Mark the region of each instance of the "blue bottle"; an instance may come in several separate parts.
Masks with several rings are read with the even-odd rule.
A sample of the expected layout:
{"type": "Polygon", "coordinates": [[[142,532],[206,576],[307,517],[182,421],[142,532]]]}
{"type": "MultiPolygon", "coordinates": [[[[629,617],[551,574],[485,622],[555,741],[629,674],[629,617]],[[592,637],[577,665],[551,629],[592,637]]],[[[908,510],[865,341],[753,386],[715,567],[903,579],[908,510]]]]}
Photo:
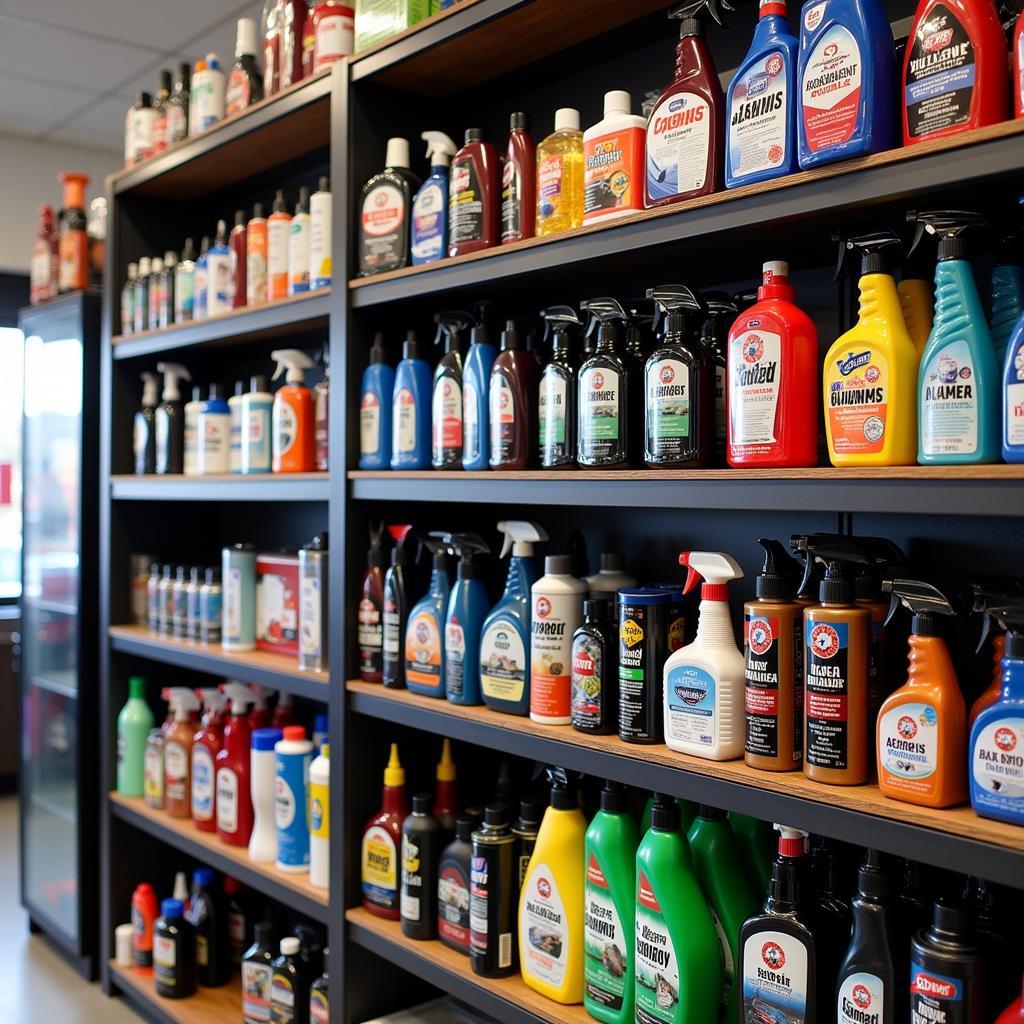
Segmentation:
{"type": "Polygon", "coordinates": [[[986,225],[977,213],[945,210],[923,213],[907,213],[908,220],[917,222],[918,238],[926,230],[938,237],[933,326],[920,363],[918,382],[918,462],[922,464],[974,464],[998,461],[1000,453],[999,431],[1000,389],[999,367],[970,262],[966,259],[965,231],[986,225]]]}
{"type": "Polygon", "coordinates": [[[485,470],[489,468],[489,386],[491,370],[497,354],[497,348],[490,340],[486,324],[480,320],[471,330],[470,345],[463,367],[463,448],[462,465],[465,470],[485,470]]]}
{"type": "Polygon", "coordinates": [[[415,195],[412,206],[410,251],[412,263],[416,265],[430,263],[445,257],[448,249],[449,161],[458,149],[452,139],[442,132],[429,131],[421,133],[421,138],[427,142],[427,156],[430,161],[430,173],[415,195]]]}
{"type": "Polygon", "coordinates": [[[480,673],[481,695],[485,704],[498,711],[524,716],[529,714],[530,692],[530,592],[539,575],[534,560],[534,544],[549,539],[543,529],[534,523],[523,521],[505,521],[498,524],[499,531],[505,534],[501,557],[512,551],[504,594],[484,619],[480,640],[480,673]]]}
{"type": "Polygon", "coordinates": [[[991,278],[991,306],[990,329],[998,360],[1003,358],[1012,332],[1024,310],[1024,262],[1020,252],[1021,238],[1017,233],[1012,233],[1001,240],[991,278]]]}
{"type": "Polygon", "coordinates": [[[800,48],[796,118],[798,126],[799,165],[802,169],[893,148],[897,141],[897,68],[892,30],[881,0],[807,0],[801,11],[800,48]]]}
{"type": "Polygon", "coordinates": [[[971,729],[969,749],[970,798],[973,809],[981,816],[1024,826],[1024,604],[1017,604],[991,609],[986,613],[1007,630],[1005,653],[1002,663],[1002,691],[999,700],[980,713],[971,729]]]}
{"type": "Polygon", "coordinates": [[[205,319],[209,314],[208,304],[209,286],[208,257],[210,246],[210,237],[203,237],[200,250],[200,256],[195,262],[195,268],[193,278],[194,287],[193,300],[193,320],[205,319]]]}
{"type": "Polygon", "coordinates": [[[475,534],[449,534],[444,537],[459,557],[456,582],[449,597],[444,631],[445,695],[450,702],[461,705],[477,705],[481,703],[480,686],[480,641],[483,622],[490,606],[487,590],[480,577],[480,568],[474,560],[474,555],[490,553],[488,546],[475,534]]]}
{"type": "Polygon", "coordinates": [[[422,544],[431,552],[433,559],[431,578],[427,593],[410,611],[405,633],[404,653],[406,686],[412,693],[444,699],[445,695],[445,621],[451,589],[451,559],[449,546],[434,534],[423,539],[422,544]]]}
{"type": "Polygon", "coordinates": [[[432,374],[429,364],[418,356],[418,346],[415,331],[409,331],[403,345],[403,357],[396,370],[392,400],[391,427],[391,453],[390,462],[392,470],[422,470],[430,468],[431,452],[431,414],[432,374]]]}
{"type": "Polygon", "coordinates": [[[313,743],[305,737],[305,729],[300,726],[288,726],[283,731],[283,738],[275,744],[275,815],[277,830],[277,869],[287,873],[300,873],[308,871],[310,842],[308,809],[308,789],[309,769],[313,756],[313,743]]]}
{"type": "Polygon", "coordinates": [[[386,361],[382,333],[375,333],[370,352],[370,361],[362,376],[360,399],[360,449],[359,468],[365,470],[383,470],[391,467],[392,415],[392,403],[394,392],[395,371],[386,361]]]}
{"type": "Polygon", "coordinates": [[[1007,346],[1002,384],[1002,457],[1008,463],[1024,463],[1024,313],[1014,327],[1007,346]]]}
{"type": "Polygon", "coordinates": [[[797,170],[796,127],[797,109],[796,72],[799,48],[799,41],[790,31],[785,0],[761,0],[758,20],[751,46],[730,84],[727,95],[725,184],[727,188],[770,179],[793,173],[797,170]]]}

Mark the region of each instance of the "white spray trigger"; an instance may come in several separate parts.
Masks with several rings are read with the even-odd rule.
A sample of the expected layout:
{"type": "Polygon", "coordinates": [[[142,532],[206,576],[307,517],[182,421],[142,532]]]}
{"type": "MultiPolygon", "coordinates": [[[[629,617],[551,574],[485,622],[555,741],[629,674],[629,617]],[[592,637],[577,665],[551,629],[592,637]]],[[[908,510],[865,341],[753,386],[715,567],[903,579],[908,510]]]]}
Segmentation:
{"type": "Polygon", "coordinates": [[[271,357],[277,364],[272,380],[277,380],[281,375],[283,370],[288,369],[285,378],[287,384],[295,383],[304,384],[305,376],[304,370],[314,368],[314,363],[305,352],[295,349],[284,349],[271,352],[271,357]]]}
{"type": "Polygon", "coordinates": [[[457,151],[457,147],[451,138],[441,131],[426,131],[421,133],[421,137],[427,144],[426,154],[431,167],[440,166],[448,166],[450,159],[457,151]]]}
{"type": "Polygon", "coordinates": [[[211,711],[218,712],[222,710],[226,706],[227,700],[226,696],[217,688],[199,688],[194,691],[205,708],[211,711]]]}
{"type": "Polygon", "coordinates": [[[140,378],[143,382],[143,388],[141,404],[144,408],[155,408],[159,401],[159,379],[156,374],[151,371],[145,371],[140,374],[140,378]]]}
{"type": "Polygon", "coordinates": [[[164,383],[162,397],[163,401],[175,401],[180,400],[181,396],[179,385],[180,380],[192,381],[191,375],[188,370],[181,364],[170,362],[159,362],[156,370],[164,376],[164,383]]]}
{"type": "Polygon", "coordinates": [[[547,541],[549,538],[544,529],[537,524],[527,521],[500,521],[497,529],[504,534],[503,545],[499,557],[505,557],[511,551],[514,556],[531,556],[533,552],[533,544],[547,541]]]}
{"type": "Polygon", "coordinates": [[[707,584],[724,584],[743,577],[743,570],[732,556],[721,552],[688,551],[680,554],[678,562],[689,570],[683,593],[690,593],[700,578],[707,584]]]}
{"type": "Polygon", "coordinates": [[[231,710],[232,714],[244,715],[247,711],[250,704],[255,703],[255,696],[247,686],[237,682],[230,682],[222,685],[221,690],[231,702],[231,710]]]}
{"type": "Polygon", "coordinates": [[[182,687],[172,687],[167,690],[167,699],[176,721],[184,721],[188,719],[190,712],[199,710],[200,702],[192,690],[182,687]]]}

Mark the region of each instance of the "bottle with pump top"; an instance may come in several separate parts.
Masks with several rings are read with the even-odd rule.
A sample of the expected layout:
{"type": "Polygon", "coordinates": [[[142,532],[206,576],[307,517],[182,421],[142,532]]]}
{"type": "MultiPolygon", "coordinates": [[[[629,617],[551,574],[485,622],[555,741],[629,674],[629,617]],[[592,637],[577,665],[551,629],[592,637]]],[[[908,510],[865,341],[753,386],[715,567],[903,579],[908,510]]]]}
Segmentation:
{"type": "Polygon", "coordinates": [[[224,730],[223,711],[226,705],[226,697],[216,688],[203,688],[195,691],[203,705],[203,716],[198,730],[194,735],[191,756],[192,790],[191,797],[191,815],[195,827],[201,831],[215,832],[217,827],[216,806],[216,758],[222,747],[224,730]]]}
{"type": "Polygon", "coordinates": [[[680,37],[676,46],[675,77],[654,104],[647,125],[646,150],[645,205],[649,208],[722,190],[725,134],[725,102],[717,69],[704,37],[706,20],[710,19],[722,26],[721,9],[734,10],[726,0],[688,0],[669,12],[669,18],[680,20],[680,37]]]}
{"type": "Polygon", "coordinates": [[[410,251],[412,265],[422,265],[447,257],[448,251],[449,182],[449,163],[458,148],[448,135],[439,131],[425,131],[420,136],[427,144],[427,155],[430,165],[430,173],[416,193],[412,206],[410,251]]]}
{"type": "Polygon", "coordinates": [[[231,845],[247,847],[252,833],[254,820],[250,778],[251,725],[248,719],[248,711],[255,698],[247,687],[236,682],[224,685],[223,691],[230,701],[230,716],[224,728],[223,746],[216,756],[217,818],[217,831],[221,840],[231,845]]]}
{"type": "Polygon", "coordinates": [[[467,312],[453,311],[435,314],[438,330],[434,340],[435,345],[443,342],[443,353],[434,372],[432,396],[432,451],[431,464],[436,470],[461,467],[463,457],[463,416],[464,412],[463,393],[463,362],[461,336],[473,326],[473,316],[467,312]]]}
{"type": "Polygon", "coordinates": [[[402,934],[409,938],[420,940],[435,939],[437,934],[437,914],[438,870],[443,838],[443,830],[440,822],[431,812],[433,797],[428,792],[412,796],[411,813],[403,820],[401,846],[401,874],[400,907],[402,934]]]}
{"type": "Polygon", "coordinates": [[[532,238],[535,232],[536,204],[536,149],[529,133],[528,116],[522,112],[513,112],[510,117],[510,132],[502,169],[501,198],[501,242],[506,243],[532,238]]]}
{"type": "Polygon", "coordinates": [[[366,276],[400,268],[409,265],[410,231],[410,208],[414,194],[420,185],[420,180],[409,168],[409,144],[407,139],[391,138],[388,142],[384,169],[371,177],[362,188],[360,199],[360,216],[358,250],[359,275],[366,276]]]}
{"type": "Polygon", "coordinates": [[[463,468],[467,470],[486,470],[489,465],[490,422],[489,413],[489,397],[490,375],[497,353],[496,348],[491,341],[486,321],[489,303],[478,303],[475,309],[475,321],[470,334],[470,343],[463,369],[463,468]]]}
{"type": "Polygon", "coordinates": [[[168,362],[159,362],[156,370],[165,378],[160,402],[156,409],[154,421],[156,444],[155,466],[157,474],[181,474],[184,469],[184,412],[179,385],[180,380],[191,381],[191,376],[186,368],[180,364],[168,362]]]}
{"type": "Polygon", "coordinates": [[[488,978],[506,977],[519,970],[518,944],[516,940],[516,926],[518,907],[515,865],[515,837],[509,827],[509,812],[506,803],[497,802],[486,805],[482,825],[472,833],[469,933],[470,964],[474,974],[488,978]]]}
{"type": "Polygon", "coordinates": [[[272,381],[285,374],[285,385],[274,393],[272,413],[272,472],[311,472],[314,468],[313,394],[305,384],[305,371],[313,368],[313,362],[306,353],[295,349],[274,350],[270,355],[277,365],[272,381]]]}
{"type": "Polygon", "coordinates": [[[610,616],[611,605],[605,598],[584,600],[583,605],[584,621],[573,634],[570,684],[571,692],[571,725],[578,731],[596,734],[610,734],[618,731],[618,640],[617,629],[610,616]]]}
{"type": "Polygon", "coordinates": [[[492,470],[518,470],[532,468],[537,450],[537,383],[539,368],[534,355],[523,348],[514,320],[508,320],[500,338],[500,351],[491,368],[488,397],[489,407],[489,465],[492,470]]]}
{"type": "Polygon", "coordinates": [[[405,772],[399,760],[397,744],[391,744],[389,762],[385,770],[381,808],[364,827],[361,854],[362,907],[376,916],[395,921],[400,920],[400,863],[399,854],[403,823],[409,812],[406,799],[405,772]]]}
{"type": "Polygon", "coordinates": [[[383,595],[381,680],[384,686],[392,688],[406,688],[404,647],[409,607],[405,568],[406,560],[405,543],[412,529],[411,524],[387,527],[395,543],[391,555],[391,564],[384,576],[383,595]]]}
{"type": "Polygon", "coordinates": [[[444,534],[444,540],[459,558],[456,581],[451,590],[444,622],[444,639],[443,643],[445,694],[448,701],[460,705],[477,705],[481,703],[480,680],[480,642],[483,623],[490,606],[486,587],[481,578],[480,567],[474,559],[477,554],[490,554],[490,548],[475,533],[444,534]]]}
{"type": "Polygon", "coordinates": [[[416,332],[409,330],[402,348],[403,356],[396,369],[392,398],[391,427],[391,470],[421,470],[430,468],[431,406],[431,371],[428,363],[419,356],[416,332]]]}
{"type": "Polygon", "coordinates": [[[484,139],[483,130],[471,127],[465,134],[465,143],[453,157],[449,195],[449,233],[448,256],[452,257],[496,246],[500,241],[499,203],[499,160],[495,147],[484,139]]]}
{"type": "Polygon", "coordinates": [[[427,592],[410,610],[404,637],[405,682],[409,690],[420,695],[441,698],[445,698],[445,663],[444,640],[446,612],[451,589],[451,576],[452,560],[450,547],[433,534],[420,540],[420,554],[425,547],[432,555],[432,570],[427,592]]]}
{"type": "Polygon", "coordinates": [[[570,329],[583,325],[576,313],[570,306],[554,306],[542,310],[540,315],[545,320],[545,341],[550,334],[552,345],[552,355],[541,373],[538,400],[539,464],[541,468],[558,468],[575,464],[577,446],[576,437],[576,361],[572,356],[570,329]]]}
{"type": "Polygon", "coordinates": [[[366,470],[391,468],[392,416],[392,403],[394,392],[395,372],[386,360],[383,334],[377,331],[374,335],[369,355],[369,363],[363,373],[360,396],[360,449],[359,468],[366,470]]]}
{"type": "Polygon", "coordinates": [[[155,422],[158,403],[158,377],[152,371],[145,371],[140,376],[144,385],[139,411],[135,412],[133,437],[134,469],[137,475],[153,474],[156,470],[156,435],[155,422]]]}
{"type": "Polygon", "coordinates": [[[616,350],[618,332],[616,323],[628,324],[628,314],[615,298],[599,298],[581,302],[581,309],[592,316],[587,334],[596,331],[597,341],[594,353],[581,363],[577,379],[577,464],[587,468],[607,468],[625,466],[629,463],[634,439],[629,436],[629,379],[627,366],[616,350]]]}

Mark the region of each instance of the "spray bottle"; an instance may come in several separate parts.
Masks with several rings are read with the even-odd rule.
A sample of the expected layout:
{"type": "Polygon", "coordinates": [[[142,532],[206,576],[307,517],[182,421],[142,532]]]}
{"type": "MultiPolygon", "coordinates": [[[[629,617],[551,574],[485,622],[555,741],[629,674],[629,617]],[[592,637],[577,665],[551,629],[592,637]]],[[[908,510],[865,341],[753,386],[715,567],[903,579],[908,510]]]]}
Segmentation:
{"type": "Polygon", "coordinates": [[[576,365],[572,356],[570,331],[573,326],[582,326],[582,322],[571,306],[553,306],[541,311],[540,315],[545,322],[545,341],[550,337],[552,345],[552,355],[542,371],[539,388],[538,413],[539,435],[539,465],[543,468],[557,468],[574,465],[576,454],[576,365]]]}
{"type": "Polygon", "coordinates": [[[434,372],[432,398],[432,452],[431,463],[434,469],[459,468],[463,460],[464,425],[462,334],[473,326],[473,317],[468,313],[457,311],[437,313],[434,318],[439,327],[433,343],[443,343],[443,354],[434,372]]]}
{"type": "Polygon", "coordinates": [[[714,400],[714,418],[713,422],[714,456],[716,464],[725,464],[728,432],[728,394],[727,361],[728,334],[739,313],[738,306],[725,291],[709,291],[702,294],[707,307],[707,314],[701,327],[700,341],[707,353],[712,367],[714,400]]]}
{"type": "Polygon", "coordinates": [[[537,382],[539,366],[533,353],[524,349],[515,321],[508,319],[500,337],[500,351],[492,366],[489,383],[489,436],[490,452],[489,465],[492,470],[520,470],[532,467],[537,447],[537,382]]]}
{"type": "Polygon", "coordinates": [[[216,756],[217,814],[217,831],[221,840],[232,845],[248,847],[254,820],[250,778],[251,727],[247,712],[254,699],[253,692],[247,687],[235,681],[222,686],[223,691],[230,701],[230,716],[224,729],[223,746],[216,756]]]}
{"type": "Polygon", "coordinates": [[[164,376],[164,383],[160,404],[155,411],[155,438],[156,442],[155,465],[157,474],[182,474],[184,467],[184,432],[183,407],[179,385],[180,380],[192,381],[188,370],[179,363],[159,362],[156,370],[164,376]]]}
{"type": "Polygon", "coordinates": [[[990,331],[998,360],[1002,358],[1014,328],[1024,311],[1024,259],[1022,234],[1018,228],[1000,237],[991,277],[991,308],[990,331]]]}
{"type": "Polygon", "coordinates": [[[430,162],[430,173],[416,193],[412,206],[411,231],[411,259],[413,265],[425,264],[447,257],[448,249],[449,164],[457,149],[452,139],[441,131],[425,131],[420,136],[427,144],[427,156],[430,162]]]}
{"type": "Polygon", "coordinates": [[[359,678],[364,681],[378,683],[382,681],[383,642],[383,618],[385,563],[383,538],[384,523],[375,526],[370,523],[370,545],[367,556],[367,565],[362,577],[357,615],[357,639],[359,654],[359,678]]]}
{"type": "Polygon", "coordinates": [[[420,695],[445,698],[445,671],[444,642],[446,610],[451,589],[451,551],[447,544],[437,538],[436,533],[421,540],[420,552],[425,547],[432,555],[432,569],[428,591],[411,609],[404,637],[404,652],[406,685],[409,690],[420,695]]]}
{"type": "Polygon", "coordinates": [[[897,290],[906,328],[912,340],[919,359],[923,353],[933,324],[933,304],[932,281],[934,277],[934,253],[928,255],[920,244],[913,252],[908,254],[903,264],[897,290]]]}
{"type": "Polygon", "coordinates": [[[489,554],[490,548],[475,533],[444,534],[443,539],[455,552],[459,559],[456,582],[451,591],[444,623],[444,665],[445,695],[450,702],[461,705],[476,705],[481,703],[480,684],[480,642],[483,623],[489,607],[487,589],[481,578],[480,568],[473,558],[478,554],[489,554]]]}
{"type": "Polygon", "coordinates": [[[1007,346],[1001,384],[1002,428],[1002,457],[1008,463],[1024,463],[1024,314],[1013,329],[1007,346]]]}
{"type": "Polygon", "coordinates": [[[155,422],[158,403],[158,379],[155,373],[146,370],[140,376],[144,384],[140,408],[135,414],[133,440],[134,467],[136,475],[153,474],[156,470],[156,435],[155,422]]]}
{"type": "Polygon", "coordinates": [[[164,757],[165,785],[165,809],[170,817],[186,819],[191,816],[191,752],[194,739],[195,729],[190,716],[199,709],[199,700],[192,690],[180,686],[167,689],[167,698],[173,719],[165,734],[164,757]]]}
{"type": "Polygon", "coordinates": [[[388,364],[384,348],[384,335],[378,331],[374,335],[369,355],[369,363],[363,373],[361,386],[359,420],[360,429],[359,468],[365,470],[389,470],[391,463],[392,421],[392,404],[395,376],[393,368],[388,364]]]}
{"type": "Polygon", "coordinates": [[[486,322],[486,303],[479,303],[476,308],[476,321],[471,331],[469,348],[463,370],[463,450],[462,465],[465,470],[487,470],[489,465],[490,428],[489,423],[489,392],[491,371],[497,354],[496,348],[490,339],[486,322]]]}
{"type": "Polygon", "coordinates": [[[405,542],[412,529],[411,524],[387,527],[395,543],[392,550],[390,566],[385,574],[383,588],[382,675],[381,680],[384,686],[392,688],[405,688],[405,658],[403,648],[408,617],[408,596],[405,572],[406,555],[405,542]]]}
{"type": "Polygon", "coordinates": [[[431,373],[428,363],[419,356],[416,332],[409,330],[403,343],[402,358],[396,369],[392,399],[392,430],[390,466],[392,470],[421,470],[430,468],[431,404],[431,373]]]}
{"type": "Polygon", "coordinates": [[[524,521],[504,521],[498,523],[498,530],[505,535],[499,558],[512,551],[504,594],[485,618],[481,634],[480,651],[481,688],[483,701],[493,709],[519,715],[528,715],[530,706],[530,601],[531,589],[538,576],[534,558],[534,544],[549,540],[546,532],[536,524],[524,521]]]}
{"type": "Polygon", "coordinates": [[[634,442],[628,431],[629,416],[628,395],[630,391],[627,366],[616,350],[617,323],[628,324],[629,317],[622,305],[613,298],[600,298],[582,302],[581,309],[591,314],[592,319],[587,333],[591,335],[597,327],[597,342],[595,352],[582,362],[578,374],[577,427],[577,462],[583,468],[608,468],[625,466],[630,460],[630,444],[634,442]]]}
{"type": "Polygon", "coordinates": [[[270,355],[277,365],[272,381],[278,379],[286,369],[285,384],[274,395],[272,414],[272,472],[312,472],[315,468],[314,449],[313,399],[311,390],[305,385],[305,370],[312,369],[314,364],[307,354],[297,349],[274,350],[270,355]]]}
{"type": "Polygon", "coordinates": [[[745,666],[744,656],[737,646],[729,613],[727,584],[730,580],[742,578],[744,572],[734,558],[725,553],[692,551],[680,553],[679,562],[689,570],[683,593],[688,593],[702,580],[701,599],[696,639],[671,654],[664,666],[664,727],[666,743],[671,749],[714,760],[729,760],[743,755],[745,735],[744,685],[745,666]]]}
{"type": "Polygon", "coordinates": [[[975,652],[979,654],[991,634],[992,646],[992,672],[990,682],[975,700],[970,709],[968,719],[968,729],[972,728],[975,721],[982,711],[999,700],[1002,690],[1002,660],[1005,654],[1005,633],[998,628],[993,632],[991,628],[993,620],[987,613],[990,608],[1010,606],[1024,594],[1024,581],[1010,577],[990,577],[969,581],[971,612],[982,615],[983,626],[975,652]]]}
{"type": "Polygon", "coordinates": [[[191,755],[191,773],[192,777],[191,808],[192,820],[198,830],[213,833],[216,829],[216,778],[215,759],[222,746],[224,729],[223,710],[226,705],[226,697],[217,688],[202,688],[195,691],[202,703],[204,712],[200,727],[194,734],[191,755]]]}

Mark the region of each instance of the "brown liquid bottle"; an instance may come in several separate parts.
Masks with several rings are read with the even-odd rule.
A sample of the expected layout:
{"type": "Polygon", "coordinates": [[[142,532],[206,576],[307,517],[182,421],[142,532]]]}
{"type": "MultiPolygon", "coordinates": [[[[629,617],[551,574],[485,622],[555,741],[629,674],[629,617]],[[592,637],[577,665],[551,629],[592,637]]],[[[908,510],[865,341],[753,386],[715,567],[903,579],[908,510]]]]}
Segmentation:
{"type": "Polygon", "coordinates": [[[357,632],[359,656],[359,679],[368,682],[379,683],[383,681],[383,616],[385,563],[383,537],[383,522],[376,527],[371,526],[370,543],[366,568],[362,579],[357,617],[357,632]]]}
{"type": "Polygon", "coordinates": [[[803,762],[804,677],[803,672],[803,605],[793,597],[799,578],[799,567],[779,541],[761,538],[759,542],[765,550],[765,565],[755,581],[755,600],[744,605],[744,629],[746,734],[744,760],[751,767],[769,771],[799,771],[803,762]]]}
{"type": "Polygon", "coordinates": [[[199,701],[193,691],[182,687],[173,687],[168,690],[168,699],[174,719],[166,733],[164,747],[165,809],[169,816],[177,818],[191,818],[191,755],[196,726],[190,715],[199,710],[199,701]]]}
{"type": "Polygon", "coordinates": [[[489,389],[490,469],[495,470],[524,470],[532,467],[538,446],[537,429],[538,364],[536,358],[522,345],[514,320],[508,320],[500,340],[500,351],[491,370],[489,389]]]}

